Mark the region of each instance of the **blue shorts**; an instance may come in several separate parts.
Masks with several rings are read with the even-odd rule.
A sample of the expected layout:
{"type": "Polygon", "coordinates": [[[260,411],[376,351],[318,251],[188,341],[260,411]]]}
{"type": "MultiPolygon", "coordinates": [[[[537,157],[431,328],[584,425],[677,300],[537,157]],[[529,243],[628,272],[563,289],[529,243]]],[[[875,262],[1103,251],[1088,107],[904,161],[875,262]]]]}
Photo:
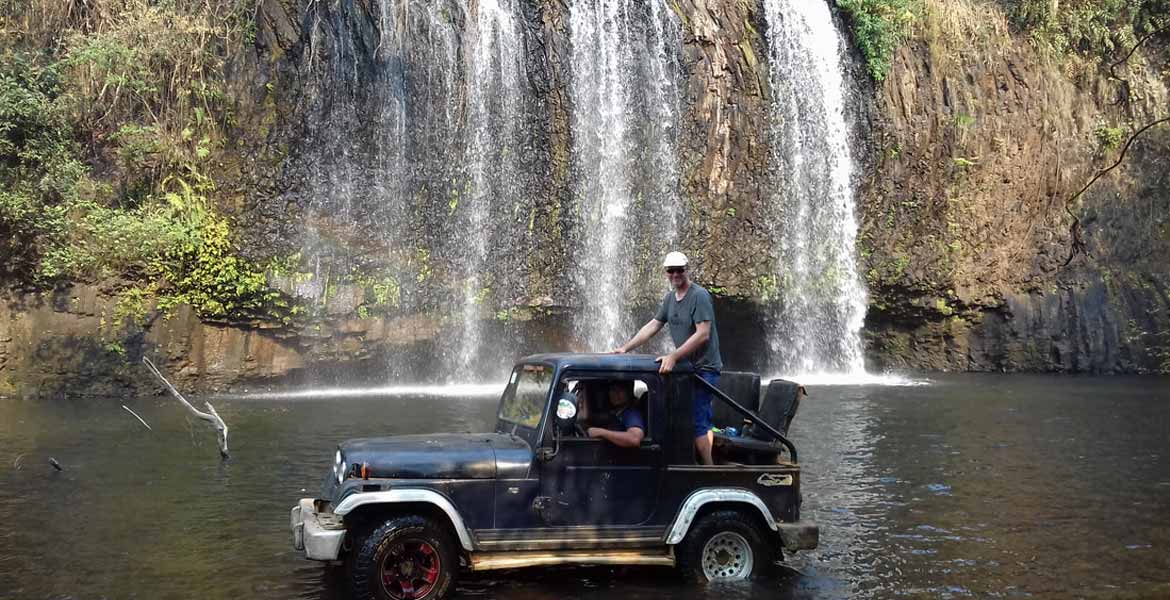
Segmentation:
{"type": "MultiPolygon", "coordinates": [[[[700,384],[695,384],[694,403],[694,437],[704,436],[710,431],[712,424],[712,392],[700,384]]],[[[697,372],[704,380],[717,387],[720,375],[718,372],[704,370],[697,372]]]]}

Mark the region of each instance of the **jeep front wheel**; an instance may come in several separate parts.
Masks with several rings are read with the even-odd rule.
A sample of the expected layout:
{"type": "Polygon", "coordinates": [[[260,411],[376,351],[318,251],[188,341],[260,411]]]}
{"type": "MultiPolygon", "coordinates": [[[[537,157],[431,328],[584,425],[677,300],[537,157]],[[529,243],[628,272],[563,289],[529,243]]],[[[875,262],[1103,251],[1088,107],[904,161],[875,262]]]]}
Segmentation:
{"type": "Polygon", "coordinates": [[[677,548],[677,557],[680,568],[689,576],[700,581],[743,580],[763,575],[772,565],[774,554],[769,545],[762,538],[755,522],[738,510],[719,510],[706,515],[695,522],[677,548]]]}
{"type": "Polygon", "coordinates": [[[458,566],[458,557],[453,540],[444,527],[422,516],[410,515],[391,518],[375,529],[355,549],[351,578],[355,597],[364,600],[441,600],[447,596],[453,585],[458,566]]]}

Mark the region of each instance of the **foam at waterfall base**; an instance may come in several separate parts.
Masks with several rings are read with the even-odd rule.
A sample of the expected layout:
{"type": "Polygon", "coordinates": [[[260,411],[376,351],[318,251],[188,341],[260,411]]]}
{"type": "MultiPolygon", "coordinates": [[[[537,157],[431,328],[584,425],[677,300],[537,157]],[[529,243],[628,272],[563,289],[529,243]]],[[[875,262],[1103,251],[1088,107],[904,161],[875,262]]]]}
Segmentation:
{"type": "Polygon", "coordinates": [[[347,388],[340,387],[251,392],[245,391],[220,397],[243,400],[307,400],[376,397],[471,397],[475,396],[490,397],[498,397],[503,391],[503,385],[496,383],[489,384],[477,383],[461,383],[457,384],[431,384],[375,386],[347,388]]]}
{"type": "MultiPolygon", "coordinates": [[[[280,390],[246,391],[215,396],[219,398],[238,400],[312,400],[380,397],[473,397],[496,398],[502,393],[504,385],[498,383],[455,383],[451,384],[424,384],[348,387],[334,387],[280,390]]],[[[772,375],[761,379],[765,382],[775,379],[783,379],[811,387],[826,386],[922,386],[932,384],[924,377],[912,377],[893,373],[875,374],[864,372],[849,373],[839,372],[816,372],[814,373],[786,374],[772,375]]]]}
{"type": "Polygon", "coordinates": [[[932,384],[927,378],[913,378],[906,376],[892,373],[874,374],[863,372],[823,372],[792,374],[784,374],[763,378],[764,382],[774,379],[781,379],[796,382],[802,385],[811,387],[818,386],[922,386],[932,384]]]}

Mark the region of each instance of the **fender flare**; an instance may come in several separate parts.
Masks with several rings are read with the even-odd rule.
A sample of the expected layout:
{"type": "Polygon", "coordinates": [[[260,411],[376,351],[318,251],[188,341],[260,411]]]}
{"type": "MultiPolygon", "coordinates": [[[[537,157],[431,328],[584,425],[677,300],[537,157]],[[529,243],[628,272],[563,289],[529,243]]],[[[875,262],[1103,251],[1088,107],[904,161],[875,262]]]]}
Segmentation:
{"type": "Polygon", "coordinates": [[[686,498],[668,531],[665,542],[669,545],[674,545],[679,543],[683,540],[699,510],[705,505],[712,503],[738,503],[751,506],[758,510],[767,525],[774,531],[778,531],[778,526],[770,510],[760,497],[753,492],[739,488],[709,488],[694,492],[686,498]]]}
{"type": "Polygon", "coordinates": [[[426,489],[397,489],[385,491],[358,493],[346,497],[335,507],[333,512],[338,515],[343,516],[361,506],[370,505],[409,503],[421,503],[430,504],[437,507],[446,515],[459,539],[460,544],[467,552],[474,549],[471,535],[458,511],[448,498],[435,491],[426,489]]]}

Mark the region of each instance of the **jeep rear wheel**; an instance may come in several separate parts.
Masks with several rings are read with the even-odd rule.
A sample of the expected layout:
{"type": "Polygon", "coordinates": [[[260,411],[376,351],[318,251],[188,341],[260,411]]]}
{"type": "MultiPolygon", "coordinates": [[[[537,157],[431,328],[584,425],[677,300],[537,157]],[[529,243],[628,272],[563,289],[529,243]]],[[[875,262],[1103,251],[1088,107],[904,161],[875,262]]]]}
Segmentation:
{"type": "Polygon", "coordinates": [[[454,540],[440,524],[421,516],[412,515],[391,518],[375,529],[355,547],[351,575],[354,596],[362,600],[439,600],[447,596],[453,585],[458,566],[458,557],[454,540]]]}
{"type": "Polygon", "coordinates": [[[756,522],[740,511],[734,510],[718,510],[702,517],[694,523],[676,550],[679,567],[689,576],[700,581],[745,580],[764,574],[770,568],[775,555],[773,549],[762,537],[756,522]]]}

